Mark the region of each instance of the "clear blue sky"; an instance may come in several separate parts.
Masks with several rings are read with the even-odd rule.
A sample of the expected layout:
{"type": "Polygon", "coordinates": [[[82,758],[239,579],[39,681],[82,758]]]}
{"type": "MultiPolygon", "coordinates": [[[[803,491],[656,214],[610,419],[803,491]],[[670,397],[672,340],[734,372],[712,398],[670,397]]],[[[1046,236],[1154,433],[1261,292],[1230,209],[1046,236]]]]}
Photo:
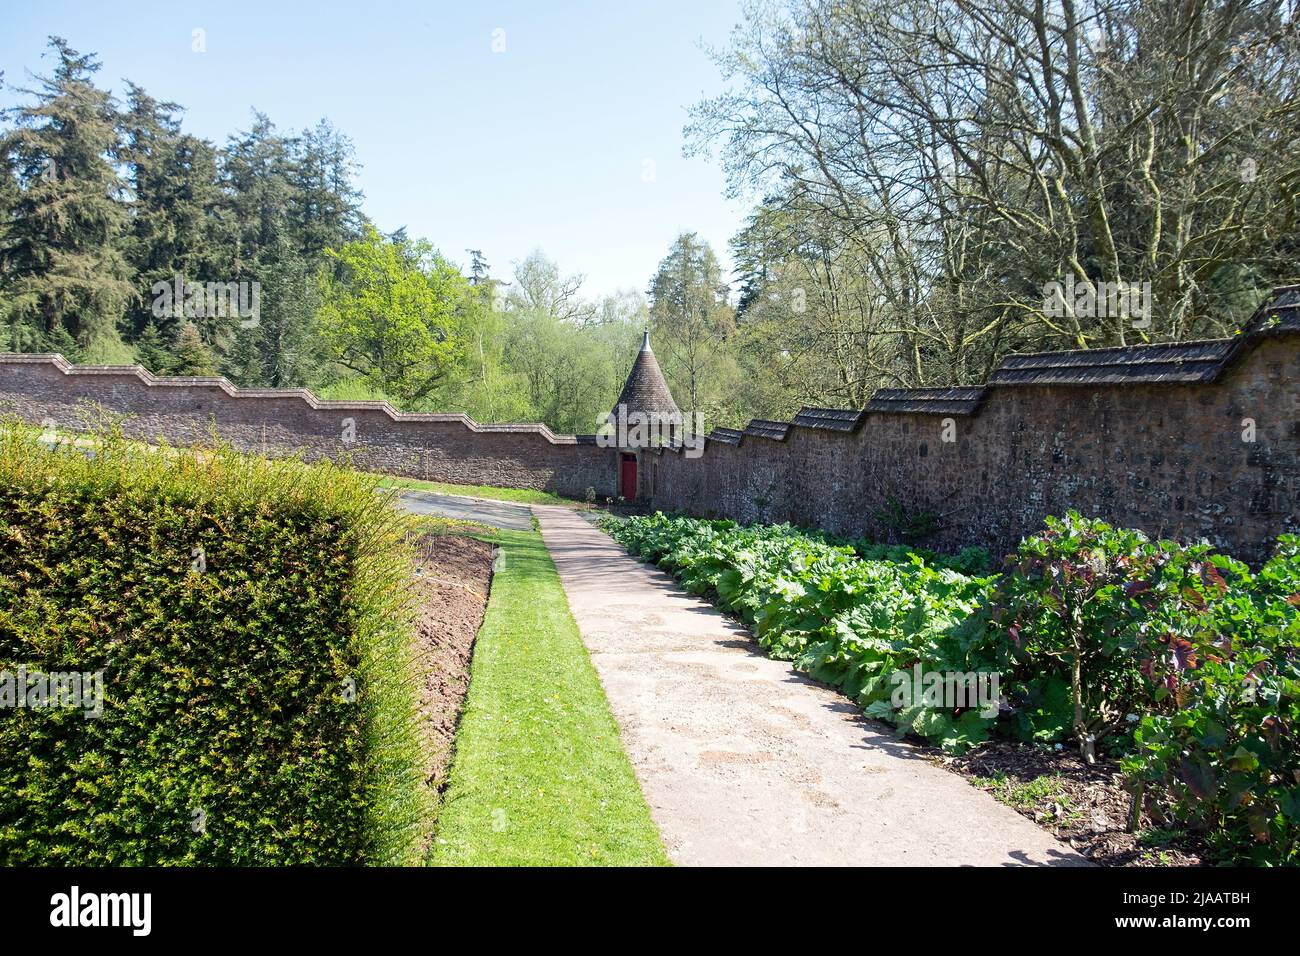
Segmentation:
{"type": "Polygon", "coordinates": [[[586,272],[590,296],[631,287],[642,291],[678,231],[694,230],[710,241],[729,270],[726,242],[744,217],[744,205],[724,197],[724,181],[717,161],[682,158],[682,131],[688,106],[721,90],[721,78],[699,44],[721,45],[740,16],[735,0],[487,2],[248,2],[58,2],[54,0],[3,0],[0,64],[5,74],[4,106],[20,100],[11,87],[27,85],[27,71],[47,72],[46,37],[52,33],[101,58],[100,84],[121,95],[127,77],[156,97],[186,106],[185,130],[217,142],[249,124],[252,107],[265,112],[282,129],[301,129],[326,116],[354,140],[367,212],[384,231],[403,225],[463,265],[466,248],[481,248],[498,276],[537,246],[568,272],[586,272]],[[192,52],[193,30],[205,30],[206,53],[192,52]],[[503,31],[504,52],[492,50],[496,30],[503,31]],[[645,181],[646,160],[653,162],[653,181],[645,181]]]}

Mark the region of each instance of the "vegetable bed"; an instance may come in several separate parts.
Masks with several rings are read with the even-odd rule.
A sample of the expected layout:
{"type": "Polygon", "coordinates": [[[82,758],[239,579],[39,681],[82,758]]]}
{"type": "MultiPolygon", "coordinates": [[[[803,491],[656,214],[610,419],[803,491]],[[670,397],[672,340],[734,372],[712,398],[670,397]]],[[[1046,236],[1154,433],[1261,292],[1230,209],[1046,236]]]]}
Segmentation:
{"type": "Polygon", "coordinates": [[[997,575],[988,573],[988,556],[972,548],[955,557],[849,541],[788,526],[752,526],[661,515],[607,520],[605,529],[632,553],[673,573],[690,592],[710,597],[746,622],[761,647],[858,701],[864,712],[957,753],[997,734],[1037,745],[1074,746],[1088,762],[1107,757],[1122,759],[1136,820],[1195,829],[1226,859],[1294,864],[1300,851],[1300,538],[1282,536],[1275,557],[1257,572],[1207,546],[1160,541],[1071,513],[1022,543],[997,575]],[[963,699],[947,690],[973,678],[996,684],[994,701],[963,699]]]}

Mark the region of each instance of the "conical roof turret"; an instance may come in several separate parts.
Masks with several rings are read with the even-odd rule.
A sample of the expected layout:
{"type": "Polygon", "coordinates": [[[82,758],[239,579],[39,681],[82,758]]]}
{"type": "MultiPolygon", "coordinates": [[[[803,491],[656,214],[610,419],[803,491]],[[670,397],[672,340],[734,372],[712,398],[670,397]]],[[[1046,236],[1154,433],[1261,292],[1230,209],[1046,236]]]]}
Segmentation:
{"type": "Polygon", "coordinates": [[[625,407],[627,413],[656,414],[660,416],[681,414],[673,398],[650,344],[650,336],[648,328],[644,333],[640,350],[611,415],[611,421],[617,416],[621,407],[625,407]]]}

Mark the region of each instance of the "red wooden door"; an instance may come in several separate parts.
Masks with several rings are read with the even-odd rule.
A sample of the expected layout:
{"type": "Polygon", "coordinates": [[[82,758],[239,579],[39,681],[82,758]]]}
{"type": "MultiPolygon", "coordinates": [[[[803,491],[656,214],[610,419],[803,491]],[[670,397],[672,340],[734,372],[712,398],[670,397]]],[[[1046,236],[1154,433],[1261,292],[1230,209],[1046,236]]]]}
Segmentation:
{"type": "Polygon", "coordinates": [[[635,455],[623,454],[621,458],[620,487],[620,493],[623,498],[629,500],[635,500],[637,496],[637,463],[635,455]]]}

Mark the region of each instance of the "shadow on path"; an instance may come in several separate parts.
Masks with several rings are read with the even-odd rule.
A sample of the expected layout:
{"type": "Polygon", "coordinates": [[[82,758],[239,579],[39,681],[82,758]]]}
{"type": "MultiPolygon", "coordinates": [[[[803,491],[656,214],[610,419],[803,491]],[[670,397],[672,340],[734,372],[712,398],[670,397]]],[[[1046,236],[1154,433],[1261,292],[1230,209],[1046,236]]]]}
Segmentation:
{"type": "Polygon", "coordinates": [[[896,738],[891,727],[865,718],[854,702],[763,653],[744,628],[700,598],[688,594],[665,572],[635,560],[583,518],[563,509],[535,505],[545,542],[560,574],[573,613],[619,723],[621,735],[671,856],[677,863],[711,865],[1086,865],[1086,861],[1027,819],[929,761],[924,751],[896,738]]]}

